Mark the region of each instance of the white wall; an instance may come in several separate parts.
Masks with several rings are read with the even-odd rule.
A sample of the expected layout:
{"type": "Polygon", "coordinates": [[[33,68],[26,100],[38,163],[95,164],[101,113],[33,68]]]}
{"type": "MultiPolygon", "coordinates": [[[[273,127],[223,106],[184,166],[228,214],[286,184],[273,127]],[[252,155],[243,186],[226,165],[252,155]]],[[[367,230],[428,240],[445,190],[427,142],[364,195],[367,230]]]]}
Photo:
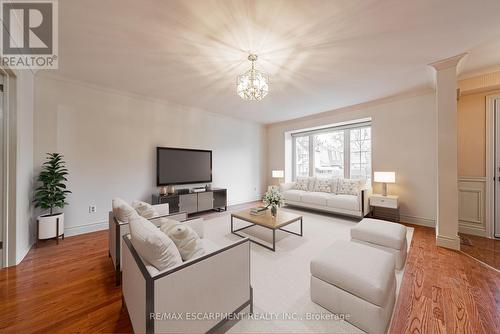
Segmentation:
{"type": "Polygon", "coordinates": [[[34,240],[34,221],[32,218],[32,204],[33,172],[33,124],[34,102],[34,78],[32,72],[26,70],[22,71],[18,71],[17,85],[17,141],[16,200],[16,241],[16,263],[20,262],[28,252],[34,240]]]}
{"type": "Polygon", "coordinates": [[[73,193],[69,198],[69,205],[64,210],[67,235],[107,228],[107,220],[112,198],[118,196],[130,201],[137,199],[151,201],[151,195],[158,192],[155,182],[155,147],[163,146],[208,149],[213,150],[213,186],[228,187],[228,203],[233,204],[255,200],[261,196],[265,186],[266,176],[265,172],[266,164],[265,129],[262,125],[176,105],[60,79],[37,76],[35,80],[34,161],[37,174],[46,153],[56,151],[64,154],[70,173],[68,186],[73,193]],[[97,213],[89,215],[89,205],[97,205],[97,213]]]}
{"type": "MultiPolygon", "coordinates": [[[[397,184],[389,185],[389,193],[400,195],[402,220],[408,222],[434,226],[436,217],[436,127],[435,95],[432,91],[420,95],[374,102],[324,113],[313,116],[280,123],[273,124],[268,126],[268,170],[285,168],[285,132],[369,117],[372,117],[372,156],[373,170],[385,170],[396,171],[397,184]]],[[[374,183],[374,192],[380,192],[380,185],[374,183]]]]}

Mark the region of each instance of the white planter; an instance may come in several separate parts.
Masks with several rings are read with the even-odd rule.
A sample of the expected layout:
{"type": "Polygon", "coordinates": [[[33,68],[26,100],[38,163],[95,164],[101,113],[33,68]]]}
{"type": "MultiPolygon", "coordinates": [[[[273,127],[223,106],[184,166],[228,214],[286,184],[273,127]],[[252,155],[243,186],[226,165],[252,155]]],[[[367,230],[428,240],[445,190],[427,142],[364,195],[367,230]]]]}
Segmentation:
{"type": "Polygon", "coordinates": [[[56,236],[60,236],[64,234],[64,213],[58,213],[51,215],[42,215],[37,218],[38,222],[38,239],[46,239],[55,238],[56,236]],[[59,229],[57,234],[57,228],[59,229]]]}

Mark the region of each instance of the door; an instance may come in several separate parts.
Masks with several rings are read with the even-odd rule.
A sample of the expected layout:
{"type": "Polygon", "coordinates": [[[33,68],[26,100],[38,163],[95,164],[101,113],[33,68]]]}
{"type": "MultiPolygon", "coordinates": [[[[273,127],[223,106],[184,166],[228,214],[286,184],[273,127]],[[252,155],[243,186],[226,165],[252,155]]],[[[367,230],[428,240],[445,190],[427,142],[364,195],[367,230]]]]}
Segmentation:
{"type": "Polygon", "coordinates": [[[496,99],[495,102],[495,173],[494,171],[495,179],[495,211],[494,236],[500,239],[500,99],[496,99]]]}

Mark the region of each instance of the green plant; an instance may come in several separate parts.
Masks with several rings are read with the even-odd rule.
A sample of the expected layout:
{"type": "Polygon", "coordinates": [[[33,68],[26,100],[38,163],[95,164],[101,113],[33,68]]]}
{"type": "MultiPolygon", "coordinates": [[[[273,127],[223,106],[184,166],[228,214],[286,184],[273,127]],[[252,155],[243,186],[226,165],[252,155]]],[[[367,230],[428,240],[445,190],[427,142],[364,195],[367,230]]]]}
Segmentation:
{"type": "Polygon", "coordinates": [[[68,171],[66,167],[62,155],[58,153],[47,153],[47,160],[43,165],[42,170],[39,175],[38,180],[40,185],[36,188],[33,202],[35,203],[35,207],[45,210],[50,210],[50,214],[53,215],[54,208],[58,207],[62,209],[67,204],[66,200],[67,194],[72,193],[68,189],[67,191],[65,183],[67,180],[66,175],[68,175],[68,171]]]}

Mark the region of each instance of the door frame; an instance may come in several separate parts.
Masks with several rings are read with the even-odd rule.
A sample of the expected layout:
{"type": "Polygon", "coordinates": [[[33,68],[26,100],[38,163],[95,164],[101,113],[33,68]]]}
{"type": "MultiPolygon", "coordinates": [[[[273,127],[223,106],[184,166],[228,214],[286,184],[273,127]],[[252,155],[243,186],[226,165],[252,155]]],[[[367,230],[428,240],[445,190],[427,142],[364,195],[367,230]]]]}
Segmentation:
{"type": "Polygon", "coordinates": [[[489,238],[495,238],[494,232],[495,226],[495,181],[494,179],[495,175],[494,170],[495,172],[495,101],[500,98],[500,93],[486,95],[486,218],[486,233],[489,238]]]}
{"type": "Polygon", "coordinates": [[[9,93],[9,84],[11,76],[9,72],[0,67],[0,73],[3,77],[3,96],[2,100],[3,116],[3,153],[2,170],[3,172],[0,176],[2,179],[3,189],[1,189],[2,193],[2,200],[0,226],[2,230],[2,238],[3,246],[1,251],[0,268],[4,268],[8,266],[9,262],[8,260],[9,250],[8,244],[9,238],[9,199],[9,174],[10,130],[9,123],[10,125],[9,93]]]}

